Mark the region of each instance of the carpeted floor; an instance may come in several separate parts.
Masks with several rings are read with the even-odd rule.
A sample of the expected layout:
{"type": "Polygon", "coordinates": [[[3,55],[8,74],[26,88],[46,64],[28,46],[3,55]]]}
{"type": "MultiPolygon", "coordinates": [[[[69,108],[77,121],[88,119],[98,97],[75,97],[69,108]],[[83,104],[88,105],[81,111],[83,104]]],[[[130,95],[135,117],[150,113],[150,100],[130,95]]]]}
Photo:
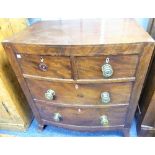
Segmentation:
{"type": "MultiPolygon", "coordinates": [[[[0,134],[5,134],[13,136],[22,137],[121,137],[123,136],[121,132],[104,132],[98,131],[100,132],[79,132],[65,129],[56,127],[54,126],[48,126],[41,132],[37,131],[37,122],[38,121],[34,120],[29,128],[26,132],[16,132],[10,131],[0,130],[0,134]]],[[[136,130],[135,119],[132,124],[132,125],[130,132],[130,136],[132,137],[136,137],[137,135],[136,130]]]]}

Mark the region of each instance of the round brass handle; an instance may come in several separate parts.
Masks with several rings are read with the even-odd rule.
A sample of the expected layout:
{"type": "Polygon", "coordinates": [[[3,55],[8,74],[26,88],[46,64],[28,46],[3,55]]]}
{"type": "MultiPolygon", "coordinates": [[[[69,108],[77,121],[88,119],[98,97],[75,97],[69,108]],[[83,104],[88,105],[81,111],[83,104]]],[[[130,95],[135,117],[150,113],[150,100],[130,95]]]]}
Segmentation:
{"type": "Polygon", "coordinates": [[[47,92],[45,94],[45,98],[48,100],[54,100],[55,95],[55,91],[51,89],[47,90],[47,92]]]}
{"type": "Polygon", "coordinates": [[[103,92],[101,93],[101,97],[102,103],[108,104],[106,103],[109,103],[111,101],[109,92],[103,92]]]}
{"type": "Polygon", "coordinates": [[[112,76],[113,74],[113,69],[111,65],[109,64],[104,64],[102,67],[102,72],[104,77],[107,78],[112,76]]]}
{"type": "Polygon", "coordinates": [[[54,113],[53,119],[55,120],[53,121],[60,122],[62,119],[62,117],[60,113],[54,113]]]}
{"type": "Polygon", "coordinates": [[[101,125],[108,125],[109,123],[108,119],[106,115],[102,115],[100,118],[100,121],[101,125]]]}

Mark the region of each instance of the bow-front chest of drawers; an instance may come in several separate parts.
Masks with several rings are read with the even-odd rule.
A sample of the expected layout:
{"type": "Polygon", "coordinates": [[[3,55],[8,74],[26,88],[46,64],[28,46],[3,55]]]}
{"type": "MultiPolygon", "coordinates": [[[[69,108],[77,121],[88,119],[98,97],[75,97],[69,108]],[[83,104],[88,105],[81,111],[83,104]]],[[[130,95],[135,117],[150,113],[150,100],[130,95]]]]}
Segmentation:
{"type": "Polygon", "coordinates": [[[13,69],[32,109],[39,124],[39,128],[43,129],[44,125],[55,125],[61,127],[82,131],[113,130],[121,130],[125,135],[129,135],[129,130],[132,122],[147,71],[154,45],[152,38],[140,27],[131,19],[117,19],[111,20],[91,19],[82,20],[46,21],[40,22],[31,26],[23,32],[16,35],[10,39],[2,42],[8,56],[13,69]]]}

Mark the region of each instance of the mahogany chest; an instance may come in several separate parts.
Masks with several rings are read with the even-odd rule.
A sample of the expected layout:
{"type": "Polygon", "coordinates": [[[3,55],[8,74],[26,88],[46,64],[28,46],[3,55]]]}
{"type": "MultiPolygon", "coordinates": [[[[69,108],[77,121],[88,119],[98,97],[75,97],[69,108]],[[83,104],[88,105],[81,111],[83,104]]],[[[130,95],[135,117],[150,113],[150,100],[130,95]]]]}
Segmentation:
{"type": "Polygon", "coordinates": [[[3,45],[9,58],[11,65],[25,94],[35,116],[39,124],[39,129],[43,129],[44,125],[54,125],[75,130],[86,131],[109,130],[121,130],[125,136],[129,136],[129,130],[133,119],[150,61],[153,52],[154,42],[152,38],[132,19],[112,19],[108,20],[98,19],[81,19],[75,20],[42,21],[31,26],[24,31],[3,42],[3,45]]]}

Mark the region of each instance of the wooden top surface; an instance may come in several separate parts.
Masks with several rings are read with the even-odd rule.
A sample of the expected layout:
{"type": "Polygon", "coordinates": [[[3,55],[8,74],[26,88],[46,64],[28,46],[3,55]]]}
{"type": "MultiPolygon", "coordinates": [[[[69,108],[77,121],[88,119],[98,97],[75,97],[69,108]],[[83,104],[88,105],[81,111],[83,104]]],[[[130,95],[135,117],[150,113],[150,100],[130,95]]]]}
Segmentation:
{"type": "Polygon", "coordinates": [[[137,24],[135,20],[131,19],[81,19],[77,20],[65,20],[45,21],[39,22],[31,26],[22,32],[17,34],[8,40],[7,41],[14,43],[29,44],[62,45],[91,45],[112,44],[129,43],[150,42],[154,42],[147,32],[146,32],[137,24]]]}

